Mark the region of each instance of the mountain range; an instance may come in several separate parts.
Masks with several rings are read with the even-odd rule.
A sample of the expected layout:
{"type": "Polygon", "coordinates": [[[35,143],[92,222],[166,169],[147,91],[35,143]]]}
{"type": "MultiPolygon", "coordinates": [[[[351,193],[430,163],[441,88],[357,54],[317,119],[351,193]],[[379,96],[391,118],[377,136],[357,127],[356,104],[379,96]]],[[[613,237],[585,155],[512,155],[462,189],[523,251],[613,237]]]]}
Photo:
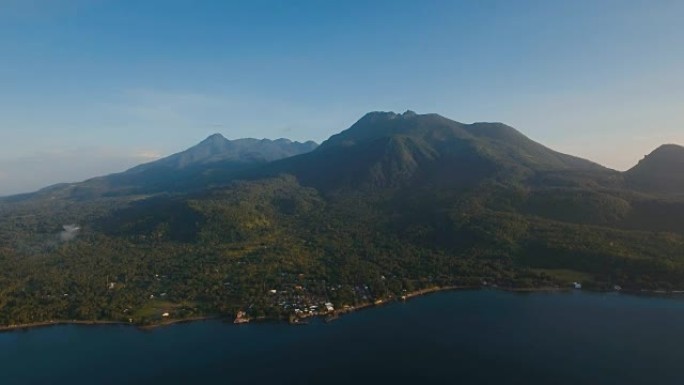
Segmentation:
{"type": "Polygon", "coordinates": [[[663,145],[626,172],[611,170],[593,162],[549,149],[503,123],[460,123],[435,114],[417,114],[409,110],[402,114],[374,111],[321,144],[249,139],[230,141],[217,134],[183,152],[120,173],[71,184],[53,186],[37,192],[0,200],[0,253],[7,289],[0,297],[0,322],[49,317],[76,319],[131,319],[139,323],[154,322],[160,315],[149,307],[180,309],[177,314],[231,314],[248,309],[252,316],[287,317],[295,314],[284,305],[295,298],[328,299],[339,307],[399,296],[403,292],[434,286],[478,286],[486,282],[509,288],[566,287],[577,280],[594,289],[677,290],[684,288],[684,147],[663,145]],[[70,242],[45,241],[65,224],[77,224],[83,230],[70,242]],[[68,290],[79,292],[81,296],[35,308],[45,295],[68,290]],[[150,300],[150,292],[168,294],[163,306],[150,300]],[[101,289],[103,279],[120,290],[101,289]],[[272,291],[289,293],[284,297],[269,295],[272,291]],[[121,310],[137,308],[134,316],[121,310]]]}
{"type": "Polygon", "coordinates": [[[514,128],[501,123],[483,123],[463,124],[435,114],[420,115],[408,110],[402,114],[390,112],[370,112],[348,129],[331,137],[320,146],[312,141],[301,143],[288,140],[248,139],[228,140],[220,134],[214,134],[187,150],[152,162],[139,165],[121,173],[95,178],[79,183],[55,185],[31,194],[21,194],[4,200],[35,199],[48,194],[51,198],[90,199],[105,196],[139,193],[186,192],[223,184],[235,179],[252,179],[291,173],[306,183],[323,189],[339,188],[346,184],[351,190],[373,185],[379,187],[405,184],[416,178],[416,183],[449,184],[472,178],[485,179],[502,172],[512,180],[517,178],[533,184],[548,184],[552,178],[566,178],[565,182],[578,183],[578,174],[584,174],[586,183],[604,185],[610,180],[614,187],[660,195],[684,195],[684,153],[684,147],[672,144],[662,145],[629,170],[621,174],[590,161],[554,151],[528,138],[514,128]]]}

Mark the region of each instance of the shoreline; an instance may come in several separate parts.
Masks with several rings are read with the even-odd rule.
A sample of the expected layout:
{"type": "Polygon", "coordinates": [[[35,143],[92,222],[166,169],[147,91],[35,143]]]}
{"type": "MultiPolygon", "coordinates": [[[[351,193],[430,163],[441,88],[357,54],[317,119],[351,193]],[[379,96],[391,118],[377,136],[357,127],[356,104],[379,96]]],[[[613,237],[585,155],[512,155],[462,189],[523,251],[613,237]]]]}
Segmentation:
{"type": "MultiPolygon", "coordinates": [[[[512,288],[493,286],[436,286],[405,293],[401,296],[387,298],[344,308],[327,315],[318,315],[306,318],[336,319],[343,315],[375,307],[379,307],[393,303],[402,302],[423,296],[442,292],[474,290],[495,290],[513,293],[549,293],[572,292],[576,289],[562,287],[512,288]]],[[[22,324],[0,326],[0,333],[20,331],[57,326],[69,325],[92,326],[124,326],[137,328],[142,332],[179,324],[210,320],[216,320],[224,318],[227,323],[232,323],[230,318],[214,315],[208,315],[181,319],[172,319],[157,323],[146,325],[135,324],[122,321],[104,320],[53,320],[22,324]]],[[[645,296],[670,297],[684,294],[684,291],[665,292],[661,291],[641,290],[604,291],[596,290],[582,290],[591,293],[600,293],[613,292],[617,294],[636,296],[645,296]]],[[[281,319],[254,319],[251,323],[257,323],[266,321],[287,322],[281,319]]],[[[291,325],[303,325],[304,323],[291,323],[291,325]]]]}
{"type": "Polygon", "coordinates": [[[212,315],[214,316],[200,316],[188,318],[180,319],[173,319],[158,323],[146,325],[140,325],[132,324],[128,323],[127,325],[133,326],[137,328],[142,331],[147,331],[179,324],[195,322],[203,321],[220,319],[220,316],[212,315]]]}
{"type": "Polygon", "coordinates": [[[68,325],[96,326],[101,325],[130,325],[132,324],[120,321],[92,320],[93,321],[80,320],[50,320],[48,321],[43,321],[24,324],[4,325],[0,326],[0,332],[6,332],[41,328],[45,328],[53,326],[68,325]]]}
{"type": "Polygon", "coordinates": [[[495,290],[514,293],[568,292],[573,291],[571,288],[548,287],[530,288],[511,288],[491,286],[467,286],[456,285],[452,286],[436,286],[422,289],[407,293],[401,296],[388,298],[362,304],[345,309],[336,311],[334,315],[337,316],[373,307],[381,306],[397,302],[404,302],[419,297],[442,292],[476,290],[495,290]]]}
{"type": "Polygon", "coordinates": [[[29,323],[25,324],[7,325],[0,326],[0,333],[45,328],[56,326],[72,325],[89,326],[120,326],[133,327],[143,331],[149,331],[154,329],[161,328],[178,324],[217,319],[221,318],[217,316],[199,316],[189,318],[168,320],[163,322],[146,325],[135,324],[123,321],[103,320],[53,320],[29,323]]]}

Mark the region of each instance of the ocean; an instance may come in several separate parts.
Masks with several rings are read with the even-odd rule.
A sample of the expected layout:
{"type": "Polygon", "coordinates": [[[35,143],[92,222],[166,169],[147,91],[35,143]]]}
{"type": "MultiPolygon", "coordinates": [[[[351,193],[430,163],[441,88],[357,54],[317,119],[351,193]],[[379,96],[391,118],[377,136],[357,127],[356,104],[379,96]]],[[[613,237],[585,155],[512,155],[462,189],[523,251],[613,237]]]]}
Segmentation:
{"type": "Polygon", "coordinates": [[[146,331],[124,325],[108,326],[66,325],[0,333],[0,384],[415,384],[684,384],[684,299],[630,296],[613,293],[514,293],[491,290],[474,290],[437,293],[348,314],[330,323],[317,320],[307,325],[293,326],[282,323],[261,323],[240,325],[214,320],[179,324],[146,331]]]}

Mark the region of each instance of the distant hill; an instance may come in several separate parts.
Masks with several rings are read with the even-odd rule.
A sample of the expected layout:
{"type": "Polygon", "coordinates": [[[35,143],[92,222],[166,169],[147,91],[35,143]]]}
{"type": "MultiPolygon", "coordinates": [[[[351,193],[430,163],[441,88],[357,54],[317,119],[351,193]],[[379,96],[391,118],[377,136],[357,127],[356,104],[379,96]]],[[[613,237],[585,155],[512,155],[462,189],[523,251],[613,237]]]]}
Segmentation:
{"type": "Polygon", "coordinates": [[[124,172],[94,178],[78,183],[62,184],[50,186],[35,193],[6,198],[6,201],[48,198],[59,199],[90,200],[105,197],[176,192],[195,190],[222,183],[236,173],[276,160],[312,151],[318,145],[312,141],[303,143],[282,139],[275,140],[246,138],[248,139],[228,140],[220,134],[213,134],[198,144],[186,150],[155,161],[134,167],[124,172]]]}
{"type": "Polygon", "coordinates": [[[673,144],[670,144],[661,146],[645,157],[634,167],[625,173],[626,180],[630,187],[653,193],[684,195],[684,147],[673,144]]]}
{"type": "Polygon", "coordinates": [[[312,151],[318,146],[313,140],[303,143],[282,139],[274,140],[245,138],[247,139],[228,140],[220,134],[213,134],[198,144],[184,151],[153,162],[134,167],[126,172],[130,174],[144,172],[156,169],[173,169],[180,170],[203,165],[220,162],[264,163],[312,151]]]}

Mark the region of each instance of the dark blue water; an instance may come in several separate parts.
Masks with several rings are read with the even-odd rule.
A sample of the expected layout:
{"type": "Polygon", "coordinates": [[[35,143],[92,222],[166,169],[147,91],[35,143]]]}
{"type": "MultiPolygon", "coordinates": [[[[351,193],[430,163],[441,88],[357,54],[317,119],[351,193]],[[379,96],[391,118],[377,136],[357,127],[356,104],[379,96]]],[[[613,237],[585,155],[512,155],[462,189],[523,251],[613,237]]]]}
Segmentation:
{"type": "Polygon", "coordinates": [[[684,301],[659,298],[646,298],[612,294],[516,294],[494,291],[468,291],[440,293],[347,315],[330,324],[320,322],[295,327],[282,324],[257,324],[237,326],[216,321],[199,322],[146,331],[124,326],[63,326],[0,334],[0,384],[267,384],[364,383],[427,384],[684,384],[684,301]]]}

